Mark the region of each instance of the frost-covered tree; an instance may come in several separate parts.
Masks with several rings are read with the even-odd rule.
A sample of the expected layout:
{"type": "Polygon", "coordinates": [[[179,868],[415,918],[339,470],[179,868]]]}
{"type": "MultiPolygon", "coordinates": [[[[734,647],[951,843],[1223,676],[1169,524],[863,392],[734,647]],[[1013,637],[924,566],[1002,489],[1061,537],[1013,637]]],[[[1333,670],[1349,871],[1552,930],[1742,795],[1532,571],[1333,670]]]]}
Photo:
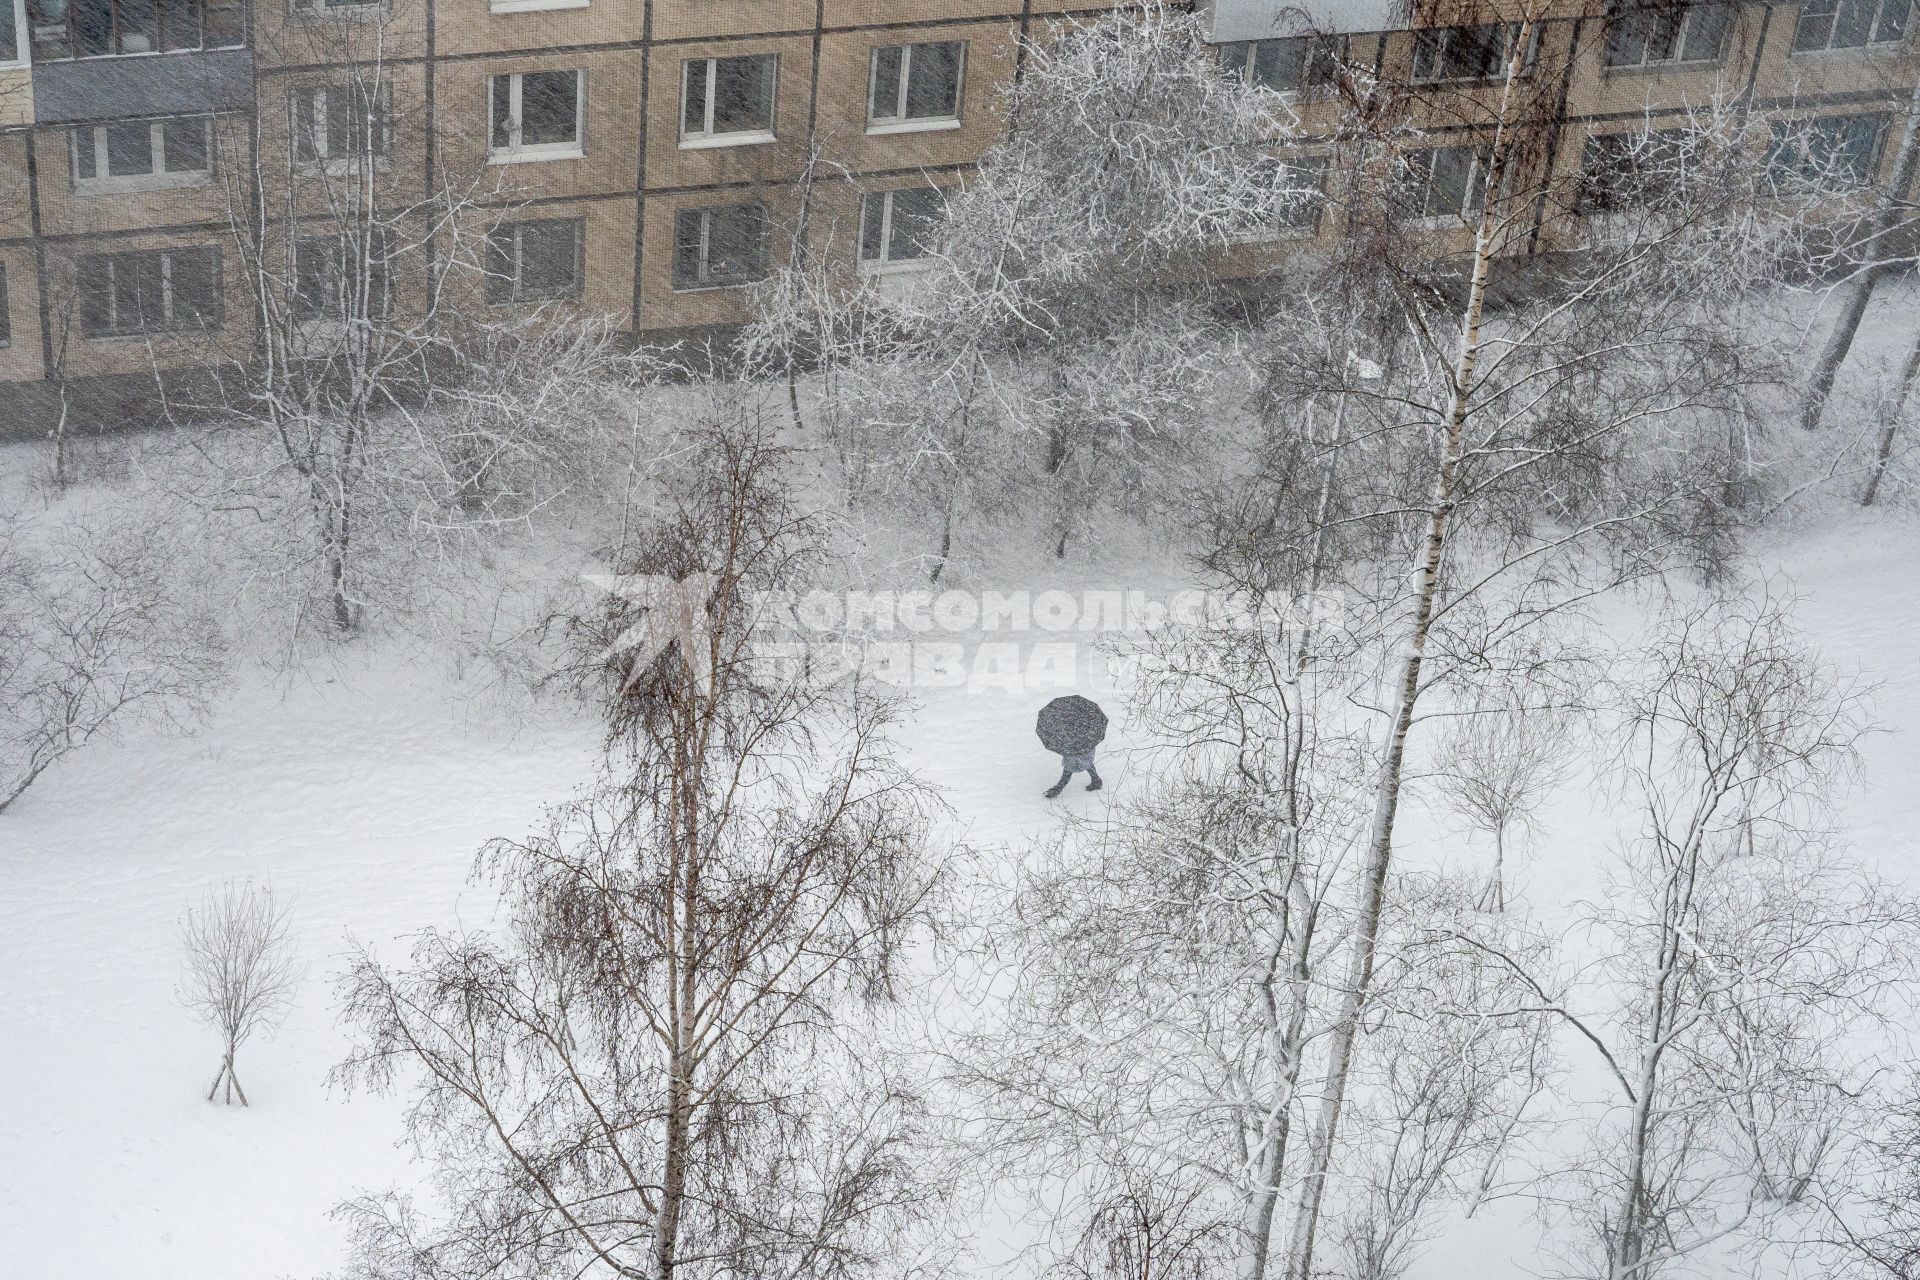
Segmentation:
{"type": "Polygon", "coordinates": [[[222,635],[182,578],[179,529],[142,518],[98,514],[0,520],[0,814],[4,812],[54,765],[91,743],[138,724],[178,725],[192,720],[210,701],[221,667],[222,635]]]}
{"type": "Polygon", "coordinates": [[[920,1155],[920,1100],[892,1068],[873,1015],[895,998],[904,954],[928,920],[942,871],[928,831],[936,802],[894,761],[887,737],[892,709],[862,687],[763,659],[752,593],[776,583],[791,589],[814,554],[813,523],[784,491],[783,458],[758,414],[715,422],[685,450],[666,505],[615,549],[623,575],[662,577],[693,593],[675,610],[635,593],[614,594],[604,615],[582,619],[583,655],[608,700],[610,736],[605,773],[531,837],[490,844],[479,872],[502,896],[498,931],[427,932],[398,968],[361,952],[342,985],[347,1017],[360,1039],[341,1076],[409,1093],[409,1135],[432,1167],[443,1213],[429,1218],[403,1197],[370,1197],[345,1207],[361,1276],[608,1274],[663,1279],[736,1275],[812,1278],[915,1274],[909,1230],[934,1192],[920,1155]]]}

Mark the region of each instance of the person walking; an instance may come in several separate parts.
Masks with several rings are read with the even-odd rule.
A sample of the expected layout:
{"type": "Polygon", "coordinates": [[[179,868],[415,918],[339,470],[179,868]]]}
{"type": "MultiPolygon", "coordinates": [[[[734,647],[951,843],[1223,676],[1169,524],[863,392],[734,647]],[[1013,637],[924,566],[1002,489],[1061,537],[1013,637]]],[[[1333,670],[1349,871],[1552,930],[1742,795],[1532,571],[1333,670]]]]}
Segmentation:
{"type": "Polygon", "coordinates": [[[1048,799],[1057,798],[1077,772],[1086,772],[1090,778],[1086,791],[1102,790],[1103,782],[1095,766],[1094,753],[1107,732],[1108,718],[1097,703],[1077,694],[1053,699],[1040,710],[1036,723],[1036,732],[1045,748],[1061,756],[1062,772],[1057,783],[1043,794],[1048,799]]]}

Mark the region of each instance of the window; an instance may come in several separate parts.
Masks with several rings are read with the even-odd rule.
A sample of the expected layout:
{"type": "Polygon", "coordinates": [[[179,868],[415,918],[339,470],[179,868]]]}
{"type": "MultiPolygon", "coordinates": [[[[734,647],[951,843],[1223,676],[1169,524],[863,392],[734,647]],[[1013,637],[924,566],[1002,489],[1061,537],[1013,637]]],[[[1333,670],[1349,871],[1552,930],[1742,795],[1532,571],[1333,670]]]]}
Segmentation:
{"type": "Polygon", "coordinates": [[[71,169],[75,190],[97,192],[130,191],[191,184],[204,179],[210,172],[211,119],[207,117],[180,117],[167,119],[124,121],[71,129],[71,169]]]}
{"type": "Polygon", "coordinates": [[[298,162],[310,165],[351,164],[363,157],[384,157],[388,152],[391,133],[385,90],[362,85],[303,86],[290,91],[293,155],[298,162]]]}
{"type": "Polygon", "coordinates": [[[944,213],[946,198],[945,192],[935,188],[917,187],[903,190],[869,193],[863,198],[860,233],[860,261],[868,270],[880,270],[912,264],[925,258],[930,251],[931,239],[944,213]]]}
{"type": "Polygon", "coordinates": [[[1475,147],[1463,146],[1416,151],[1407,154],[1407,191],[1404,208],[1407,216],[1434,221],[1477,218],[1484,206],[1488,153],[1475,147]]]}
{"type": "Polygon", "coordinates": [[[496,160],[565,158],[582,156],[583,71],[573,70],[499,74],[490,77],[490,153],[496,160]]]}
{"type": "Polygon", "coordinates": [[[869,130],[957,127],[966,44],[962,42],[935,42],[881,47],[872,50],[870,74],[869,130]]]}
{"type": "Polygon", "coordinates": [[[351,235],[302,237],[294,244],[294,287],[289,307],[295,320],[303,322],[341,322],[387,315],[391,301],[388,259],[384,237],[377,235],[368,239],[351,235]]]}
{"type": "Polygon", "coordinates": [[[1634,0],[1618,7],[1608,26],[1605,51],[1606,66],[1617,68],[1717,63],[1722,59],[1735,12],[1730,5],[1716,3],[1690,4],[1669,0],[1634,0]]]}
{"type": "Polygon", "coordinates": [[[0,347],[11,346],[10,319],[10,297],[5,263],[0,261],[0,347]]]}
{"type": "Polygon", "coordinates": [[[773,53],[731,57],[689,60],[683,63],[683,104],[681,146],[724,145],[772,140],[777,58],[773,53]]]}
{"type": "Polygon", "coordinates": [[[245,0],[25,0],[35,61],[42,61],[243,46],[246,38],[245,0]]]}
{"type": "Polygon", "coordinates": [[[1518,27],[1509,24],[1424,28],[1416,32],[1413,62],[1413,80],[1419,83],[1497,79],[1505,74],[1510,42],[1518,37],[1518,27]]]}
{"type": "Polygon", "coordinates": [[[332,13],[356,13],[376,10],[384,0],[291,0],[292,7],[295,12],[309,14],[332,13]]]}
{"type": "Polygon", "coordinates": [[[494,303],[521,303],[578,297],[583,274],[584,220],[577,218],[503,223],[489,236],[488,301],[494,303]]]}
{"type": "Polygon", "coordinates": [[[1804,0],[1801,7],[1792,48],[1796,52],[1851,48],[1898,42],[1905,37],[1911,15],[1912,0],[1804,0]]]}
{"type": "Polygon", "coordinates": [[[1323,156],[1268,156],[1257,159],[1249,166],[1246,189],[1236,190],[1227,206],[1207,218],[1207,231],[1227,241],[1257,243],[1316,231],[1324,204],[1324,182],[1327,159],[1323,156]]]}
{"type": "Polygon", "coordinates": [[[1886,117],[1877,115],[1827,116],[1776,126],[1767,160],[1768,174],[1775,183],[1786,185],[1861,185],[1874,179],[1886,117]]]}
{"type": "Polygon", "coordinates": [[[1582,211],[1591,214],[1607,214],[1657,202],[1679,188],[1688,161],[1689,135],[1683,130],[1656,130],[1601,135],[1588,138],[1584,152],[1578,192],[1582,211]]]}
{"type": "Polygon", "coordinates": [[[90,337],[134,335],[217,327],[220,323],[219,256],[215,246],[135,251],[84,257],[79,262],[79,286],[83,332],[90,337]]]}
{"type": "Polygon", "coordinates": [[[766,269],[766,211],[760,204],[681,210],[676,215],[673,287],[681,291],[744,284],[759,278],[766,269]]]}
{"type": "Polygon", "coordinates": [[[0,65],[20,65],[26,61],[21,35],[26,28],[26,21],[24,0],[0,0],[0,65]]]}
{"type": "Polygon", "coordinates": [[[1291,38],[1229,43],[1221,47],[1222,66],[1226,71],[1249,84],[1279,92],[1298,92],[1327,87],[1333,85],[1342,54],[1339,42],[1329,37],[1303,36],[1291,38]]]}

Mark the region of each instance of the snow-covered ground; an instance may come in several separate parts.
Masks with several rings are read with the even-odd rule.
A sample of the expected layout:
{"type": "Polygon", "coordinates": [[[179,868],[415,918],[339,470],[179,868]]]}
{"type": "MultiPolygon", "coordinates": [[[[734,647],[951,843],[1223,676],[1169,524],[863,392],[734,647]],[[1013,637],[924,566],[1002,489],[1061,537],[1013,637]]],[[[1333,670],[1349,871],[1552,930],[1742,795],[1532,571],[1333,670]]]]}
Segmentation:
{"type": "MultiPolygon", "coordinates": [[[[334,665],[290,684],[260,676],[232,691],[194,736],[143,735],[83,752],[46,777],[0,824],[0,1152],[0,1274],[26,1279],[141,1276],[148,1280],[248,1280],[321,1274],[339,1259],[340,1236],[326,1211],[353,1191],[408,1179],[396,1102],[329,1092],[323,1078],[346,1047],[330,1011],[330,981],[350,936],[398,952],[412,927],[487,915],[488,900],[465,883],[473,852],[489,836],[520,833],[589,774],[595,754],[595,725],[558,701],[514,710],[466,702],[441,668],[385,659],[375,651],[345,650],[334,665]],[[201,1100],[218,1064],[215,1040],[174,1002],[177,913],[206,886],[236,875],[264,878],[293,897],[308,976],[295,1012],[277,1038],[248,1045],[239,1066],[254,1106],[227,1108],[201,1100]]],[[[1920,764],[1920,596],[1912,565],[1920,534],[1896,516],[1855,515],[1771,540],[1759,550],[1762,569],[1800,594],[1799,620],[1832,657],[1879,684],[1873,709],[1890,731],[1867,740],[1865,782],[1844,813],[1856,851],[1893,871],[1912,861],[1920,764]]],[[[919,689],[905,736],[911,762],[946,793],[959,834],[978,847],[1007,846],[1128,794],[1131,755],[1124,722],[1102,753],[1109,789],[1042,800],[1056,763],[1032,737],[1032,711],[1060,689],[996,690],[919,689]]],[[[1172,555],[1149,567],[1117,549],[1096,562],[1033,557],[956,583],[977,589],[1132,588],[1163,591],[1178,579],[1172,555]]],[[[1530,1269],[1532,1230],[1499,1213],[1451,1228],[1416,1273],[1425,1280],[1472,1275],[1494,1280],[1530,1269]]],[[[1527,876],[1538,893],[1586,881],[1577,868],[1552,865],[1581,846],[1545,844],[1527,876]]],[[[1414,856],[1467,856],[1429,831],[1414,856]]],[[[1089,655],[1077,683],[1098,696],[1106,683],[1089,655]]]]}

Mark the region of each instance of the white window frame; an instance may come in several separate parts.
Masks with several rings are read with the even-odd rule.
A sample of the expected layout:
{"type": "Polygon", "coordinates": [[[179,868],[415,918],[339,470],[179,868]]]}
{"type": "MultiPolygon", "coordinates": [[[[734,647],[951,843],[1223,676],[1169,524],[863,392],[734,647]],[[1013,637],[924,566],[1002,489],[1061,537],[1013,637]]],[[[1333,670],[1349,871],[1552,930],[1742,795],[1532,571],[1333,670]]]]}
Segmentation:
{"type": "Polygon", "coordinates": [[[69,130],[69,171],[74,191],[86,194],[109,194],[180,188],[203,185],[212,180],[213,157],[212,116],[174,116],[140,121],[119,121],[71,126],[69,130]],[[154,168],[144,175],[113,175],[109,173],[106,136],[108,127],[145,122],[149,130],[149,156],[154,168]],[[206,167],[175,173],[165,170],[164,127],[168,122],[183,120],[199,120],[205,133],[206,167]],[[95,177],[80,177],[79,156],[83,144],[93,151],[95,177]]]}
{"type": "Polygon", "coordinates": [[[1610,20],[1603,38],[1602,65],[1607,73],[1630,73],[1644,70],[1693,69],[1716,67],[1724,64],[1739,16],[1737,6],[1727,0],[1689,0],[1679,16],[1679,26],[1675,34],[1675,56],[1668,58],[1652,58],[1644,41],[1639,62],[1617,62],[1611,60],[1613,23],[1625,20],[1644,20],[1658,11],[1648,8],[1625,11],[1610,20]],[[1711,58],[1687,58],[1681,55],[1695,26],[1703,15],[1714,9],[1721,10],[1727,24],[1719,46],[1711,58]]]}
{"type": "MultiPolygon", "coordinates": [[[[349,84],[297,85],[290,90],[289,111],[290,139],[296,164],[309,172],[318,171],[336,173],[353,171],[359,163],[359,157],[351,151],[339,156],[332,155],[332,138],[328,126],[327,96],[336,92],[354,93],[357,87],[349,84]],[[313,128],[312,138],[314,159],[299,159],[298,109],[293,101],[302,96],[310,99],[309,113],[313,128]]],[[[379,145],[370,158],[374,165],[383,166],[387,160],[393,135],[390,103],[386,87],[382,85],[375,91],[374,105],[379,117],[379,145]]]]}
{"type": "MultiPolygon", "coordinates": [[[[26,0],[10,0],[14,15],[16,54],[14,58],[0,61],[0,69],[24,68],[31,65],[32,41],[32,31],[28,24],[26,0]]],[[[1,4],[9,0],[0,0],[1,4]]]]}
{"type": "Polygon", "coordinates": [[[1317,80],[1310,75],[1299,85],[1291,88],[1275,89],[1257,83],[1255,78],[1261,46],[1297,42],[1304,44],[1307,52],[1303,68],[1309,71],[1316,65],[1326,65],[1331,73],[1337,71],[1347,52],[1340,36],[1298,35],[1224,42],[1220,47],[1220,59],[1224,71],[1250,90],[1257,88],[1281,94],[1288,98],[1310,97],[1330,86],[1333,79],[1317,80]],[[1245,62],[1236,69],[1227,64],[1228,51],[1236,46],[1245,48],[1245,62]]]}
{"type": "Polygon", "coordinates": [[[895,197],[915,191],[937,191],[944,200],[948,192],[928,185],[863,193],[861,202],[859,234],[857,238],[856,255],[859,271],[869,275],[897,274],[924,271],[933,265],[934,259],[929,253],[909,258],[895,259],[890,256],[895,197]],[[877,198],[881,201],[880,258],[868,259],[864,253],[868,202],[877,198]]]}
{"type": "Polygon", "coordinates": [[[352,20],[356,19],[379,18],[387,12],[387,0],[289,0],[290,11],[297,16],[306,18],[327,17],[352,20]]]}
{"type": "Polygon", "coordinates": [[[488,164],[520,163],[583,158],[586,102],[586,71],[580,68],[538,68],[533,70],[489,73],[486,123],[488,146],[488,164]],[[527,75],[570,71],[575,78],[574,138],[569,142],[527,144],[520,141],[524,125],[522,106],[524,79],[527,75]],[[498,81],[503,78],[509,79],[510,143],[504,148],[496,148],[493,139],[493,125],[498,81]]]}
{"type": "Polygon", "coordinates": [[[1860,44],[1835,45],[1832,40],[1840,6],[1846,0],[1832,0],[1833,11],[1825,15],[1828,24],[1827,37],[1818,47],[1800,48],[1800,27],[1806,16],[1807,3],[1803,3],[1796,12],[1794,29],[1788,46],[1792,56],[1817,57],[1826,54],[1842,54],[1868,51],[1897,49],[1906,46],[1912,38],[1916,23],[1920,23],[1920,6],[1909,4],[1903,29],[1900,34],[1890,39],[1875,38],[1882,29],[1888,7],[1897,0],[1876,0],[1868,39],[1860,44]]]}
{"type": "Polygon", "coordinates": [[[899,45],[874,46],[870,51],[866,131],[870,136],[960,129],[964,97],[964,89],[970,52],[970,41],[961,39],[913,42],[899,45]],[[950,115],[909,118],[905,113],[911,78],[914,51],[922,45],[959,44],[960,56],[955,72],[954,105],[950,115]],[[900,68],[894,90],[897,115],[891,117],[873,117],[872,108],[879,87],[880,54],[885,50],[896,48],[901,51],[900,68]]]}
{"type": "Polygon", "coordinates": [[[590,7],[591,0],[490,0],[489,11],[496,14],[509,14],[565,10],[590,7]]]}
{"type": "Polygon", "coordinates": [[[780,70],[780,58],[777,52],[756,53],[684,59],[681,65],[682,76],[678,107],[679,149],[702,149],[764,144],[776,141],[775,125],[778,114],[780,70]],[[721,133],[713,132],[717,76],[717,63],[732,57],[768,58],[772,65],[767,128],[721,133]],[[690,133],[685,128],[687,98],[692,69],[695,64],[706,65],[706,91],[702,117],[703,130],[690,133]]]}

